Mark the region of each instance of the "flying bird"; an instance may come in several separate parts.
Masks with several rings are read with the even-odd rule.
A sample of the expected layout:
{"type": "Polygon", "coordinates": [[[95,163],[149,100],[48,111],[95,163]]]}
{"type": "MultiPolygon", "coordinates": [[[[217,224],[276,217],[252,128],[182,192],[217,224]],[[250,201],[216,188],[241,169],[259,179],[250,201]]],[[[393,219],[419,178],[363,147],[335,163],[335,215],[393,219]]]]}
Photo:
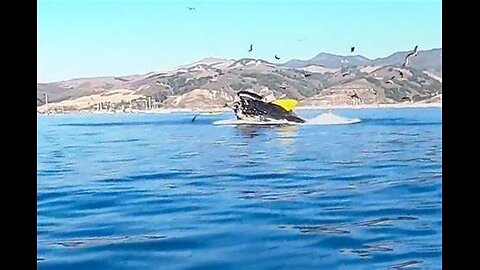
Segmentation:
{"type": "Polygon", "coordinates": [[[195,10],[195,8],[193,7],[186,7],[190,10],[195,10]]]}
{"type": "Polygon", "coordinates": [[[404,62],[403,67],[406,67],[408,64],[410,58],[413,57],[417,56],[418,52],[417,53],[418,47],[418,45],[416,45],[413,51],[407,54],[407,55],[404,62]]]}
{"type": "Polygon", "coordinates": [[[249,49],[248,52],[251,52],[253,49],[253,44],[251,44],[249,49]]]}
{"type": "Polygon", "coordinates": [[[342,74],[342,77],[344,77],[351,74],[350,72],[346,72],[342,74]]]}
{"type": "Polygon", "coordinates": [[[276,54],[275,57],[274,55],[275,59],[280,60],[280,56],[279,58],[276,54]]]}
{"type": "Polygon", "coordinates": [[[361,100],[361,99],[357,94],[355,91],[353,95],[350,95],[350,97],[356,99],[361,100]]]}
{"type": "Polygon", "coordinates": [[[355,47],[351,47],[351,53],[353,53],[355,49],[355,47]]]}

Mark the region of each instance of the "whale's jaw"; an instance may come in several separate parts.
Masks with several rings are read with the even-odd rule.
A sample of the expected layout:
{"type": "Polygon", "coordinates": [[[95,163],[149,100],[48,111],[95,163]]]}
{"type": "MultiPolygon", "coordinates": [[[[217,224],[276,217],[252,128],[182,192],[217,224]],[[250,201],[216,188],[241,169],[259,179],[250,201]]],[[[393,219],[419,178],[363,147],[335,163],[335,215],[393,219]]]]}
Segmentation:
{"type": "Polygon", "coordinates": [[[234,103],[232,107],[235,114],[238,120],[250,121],[257,122],[267,122],[283,120],[285,121],[299,123],[304,123],[305,121],[290,111],[290,112],[275,104],[269,103],[264,102],[260,100],[244,99],[241,98],[241,100],[234,103]]]}

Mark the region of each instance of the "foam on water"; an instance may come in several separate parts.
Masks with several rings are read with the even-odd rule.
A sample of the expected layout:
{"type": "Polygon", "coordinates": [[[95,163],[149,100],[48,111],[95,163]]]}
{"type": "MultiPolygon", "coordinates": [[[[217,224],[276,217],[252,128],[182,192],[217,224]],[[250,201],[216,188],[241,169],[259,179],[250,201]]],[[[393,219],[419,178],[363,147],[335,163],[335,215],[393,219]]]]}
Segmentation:
{"type": "Polygon", "coordinates": [[[213,124],[216,125],[277,125],[281,124],[296,125],[337,125],[352,124],[360,122],[361,120],[357,118],[351,118],[343,117],[330,112],[326,113],[323,113],[315,117],[310,119],[306,119],[306,123],[297,123],[291,122],[284,120],[275,120],[267,122],[258,122],[254,121],[242,120],[231,119],[215,121],[213,124]]]}
{"type": "Polygon", "coordinates": [[[359,118],[351,118],[343,117],[329,112],[327,113],[323,113],[313,118],[309,119],[307,119],[305,125],[333,125],[352,124],[357,123],[361,121],[359,118]]]}
{"type": "Polygon", "coordinates": [[[284,124],[297,125],[300,123],[287,122],[289,121],[283,120],[274,120],[267,122],[262,122],[245,120],[229,119],[225,120],[219,120],[212,123],[215,125],[275,125],[284,124]]]}
{"type": "Polygon", "coordinates": [[[319,110],[302,111],[301,116],[308,121],[307,126],[218,126],[212,126],[213,121],[236,118],[231,111],[227,115],[199,118],[192,123],[192,113],[91,115],[50,115],[37,118],[37,270],[70,269],[161,270],[194,269],[340,269],[345,270],[368,269],[442,269],[442,110],[438,108],[417,108],[413,109],[358,109],[331,111],[339,116],[362,119],[360,124],[323,126],[327,124],[353,122],[319,110]]]}

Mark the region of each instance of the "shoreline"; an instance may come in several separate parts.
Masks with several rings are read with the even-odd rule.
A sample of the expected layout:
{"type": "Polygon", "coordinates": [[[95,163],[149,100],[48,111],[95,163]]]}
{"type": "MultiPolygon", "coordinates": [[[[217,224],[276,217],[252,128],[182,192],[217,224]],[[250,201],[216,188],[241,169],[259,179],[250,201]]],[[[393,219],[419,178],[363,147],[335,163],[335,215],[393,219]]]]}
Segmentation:
{"type": "MultiPolygon", "coordinates": [[[[223,112],[231,112],[230,108],[195,109],[182,108],[178,108],[174,109],[164,109],[142,110],[134,110],[127,112],[123,112],[91,111],[93,112],[85,111],[77,111],[58,113],[53,113],[49,114],[37,112],[37,116],[42,115],[101,115],[110,114],[114,115],[119,114],[159,114],[182,113],[200,113],[223,112]]],[[[386,109],[393,108],[391,109],[412,108],[442,108],[442,103],[395,103],[393,104],[374,104],[352,105],[326,105],[304,106],[298,106],[295,110],[318,110],[341,109],[386,109]]]]}
{"type": "Polygon", "coordinates": [[[390,104],[373,104],[351,105],[329,105],[307,106],[298,106],[297,109],[300,110],[306,110],[329,109],[372,109],[395,108],[431,108],[435,107],[442,108],[442,103],[394,103],[390,104]]]}

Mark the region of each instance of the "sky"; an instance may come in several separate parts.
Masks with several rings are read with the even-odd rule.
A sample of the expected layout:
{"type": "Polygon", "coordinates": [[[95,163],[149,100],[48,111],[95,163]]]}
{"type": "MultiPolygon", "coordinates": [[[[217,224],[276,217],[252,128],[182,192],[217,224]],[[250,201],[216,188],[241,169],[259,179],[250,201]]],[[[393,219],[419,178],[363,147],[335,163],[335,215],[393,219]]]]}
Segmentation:
{"type": "Polygon", "coordinates": [[[350,47],[355,46],[355,53],[371,59],[387,56],[395,52],[412,50],[415,45],[419,45],[419,51],[442,47],[442,0],[240,0],[155,0],[37,0],[37,81],[41,83],[88,77],[109,76],[124,76],[171,69],[177,66],[194,62],[207,57],[238,59],[247,57],[264,59],[270,62],[283,63],[292,59],[310,59],[322,52],[343,55],[350,55],[350,47]],[[249,45],[253,43],[253,51],[248,53],[249,45]],[[280,60],[273,59],[275,54],[279,56],[280,60]]]}

